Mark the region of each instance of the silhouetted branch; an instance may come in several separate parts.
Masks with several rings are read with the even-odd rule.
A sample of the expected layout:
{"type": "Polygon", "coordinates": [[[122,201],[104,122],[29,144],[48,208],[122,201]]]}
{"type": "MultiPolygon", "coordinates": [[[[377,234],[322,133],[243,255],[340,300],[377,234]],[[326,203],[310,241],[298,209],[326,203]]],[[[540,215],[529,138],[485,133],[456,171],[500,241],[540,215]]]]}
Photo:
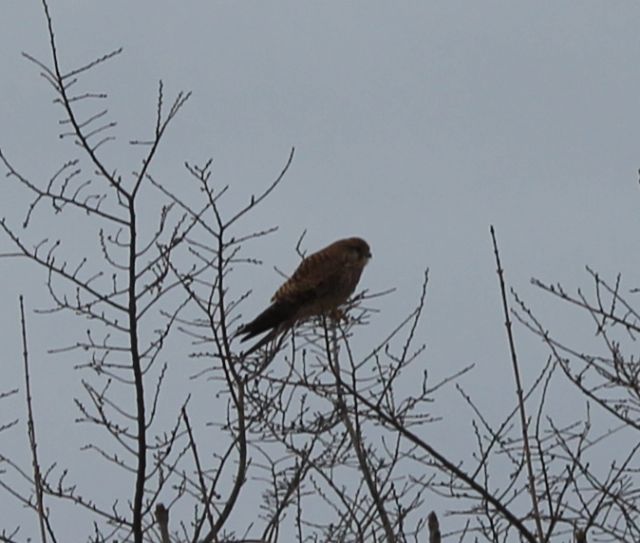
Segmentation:
{"type": "Polygon", "coordinates": [[[507,300],[504,276],[504,271],[501,265],[494,227],[492,225],[490,229],[492,239],[493,247],[500,287],[503,312],[505,320],[505,327],[509,345],[518,401],[518,409],[520,416],[523,450],[527,468],[529,492],[533,509],[533,515],[536,526],[538,540],[543,542],[543,532],[532,460],[528,431],[528,424],[525,407],[525,403],[517,357],[513,335],[509,309],[507,300]]]}
{"type": "Polygon", "coordinates": [[[50,527],[47,513],[44,506],[42,482],[42,478],[40,470],[40,465],[37,452],[37,445],[35,425],[35,420],[33,412],[29,366],[28,347],[26,325],[23,296],[19,298],[24,370],[24,376],[27,412],[27,423],[29,443],[32,460],[33,478],[35,489],[36,506],[42,543],[46,543],[48,533],[54,542],[56,539],[50,527]]]}

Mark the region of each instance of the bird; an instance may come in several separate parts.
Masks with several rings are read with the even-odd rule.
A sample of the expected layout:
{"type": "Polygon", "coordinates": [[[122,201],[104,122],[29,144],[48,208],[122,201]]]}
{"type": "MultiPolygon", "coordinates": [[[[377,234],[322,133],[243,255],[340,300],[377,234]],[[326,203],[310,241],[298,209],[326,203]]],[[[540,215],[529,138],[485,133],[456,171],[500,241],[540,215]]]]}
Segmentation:
{"type": "Polygon", "coordinates": [[[357,286],[364,268],[372,256],[369,244],[358,236],[338,240],[318,251],[304,258],[289,279],[282,284],[271,298],[271,304],[250,322],[240,327],[237,334],[243,337],[241,341],[246,341],[265,332],[269,333],[243,354],[247,356],[288,330],[296,324],[313,316],[335,314],[339,306],[345,303],[357,286]]]}

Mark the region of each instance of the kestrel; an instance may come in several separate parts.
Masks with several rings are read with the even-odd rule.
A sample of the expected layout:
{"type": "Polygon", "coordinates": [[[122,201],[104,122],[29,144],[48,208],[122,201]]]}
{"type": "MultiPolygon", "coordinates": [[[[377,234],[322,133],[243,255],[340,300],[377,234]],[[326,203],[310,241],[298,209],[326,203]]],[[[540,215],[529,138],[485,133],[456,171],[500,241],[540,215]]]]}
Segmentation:
{"type": "Polygon", "coordinates": [[[354,237],[339,240],[303,259],[291,277],[276,291],[271,300],[272,304],[252,321],[240,328],[238,333],[245,336],[241,341],[245,341],[264,332],[270,332],[248,351],[245,356],[253,352],[290,328],[296,323],[313,316],[335,312],[338,307],[344,303],[356,288],[363,270],[371,256],[369,245],[361,238],[354,237]]]}

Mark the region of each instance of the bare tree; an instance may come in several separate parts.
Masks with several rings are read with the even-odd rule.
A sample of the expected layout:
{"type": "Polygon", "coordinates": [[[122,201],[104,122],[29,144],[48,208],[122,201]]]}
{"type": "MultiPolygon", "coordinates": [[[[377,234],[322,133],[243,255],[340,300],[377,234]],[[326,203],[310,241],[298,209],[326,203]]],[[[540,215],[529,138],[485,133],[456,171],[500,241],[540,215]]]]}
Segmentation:
{"type": "MultiPolygon", "coordinates": [[[[163,83],[159,84],[151,137],[131,140],[141,159],[130,174],[126,165],[109,163],[105,150],[115,141],[105,93],[84,87],[84,76],[120,54],[121,48],[76,68],[63,70],[48,4],[43,0],[51,57],[49,63],[25,54],[52,88],[61,116],[62,136],[74,150],[47,180],[33,181],[0,150],[0,157],[9,178],[30,193],[22,226],[3,218],[0,227],[14,248],[0,257],[25,259],[43,269],[51,302],[45,313],[74,318],[69,343],[53,352],[82,354],[83,363],[76,365],[84,395],[75,399],[79,422],[102,432],[85,446],[106,475],[124,478],[129,496],[115,496],[109,485],[83,492],[66,460],[45,461],[37,440],[38,418],[32,403],[28,316],[20,297],[26,422],[0,420],[2,436],[25,430],[30,454],[18,456],[0,451],[0,486],[16,506],[28,507],[39,521],[26,536],[20,526],[0,525],[0,541],[12,542],[37,537],[42,541],[61,541],[60,504],[73,503],[76,516],[92,521],[88,541],[180,542],[265,541],[528,541],[640,540],[637,524],[636,442],[617,441],[618,434],[638,430],[638,362],[623,352],[620,330],[633,342],[638,329],[638,315],[621,291],[619,278],[612,287],[594,272],[595,301],[537,281],[535,286],[591,315],[606,355],[585,355],[555,340],[516,293],[509,294],[495,233],[491,230],[507,343],[505,365],[513,374],[512,407],[499,422],[491,421],[459,381],[474,369],[468,366],[436,382],[424,368],[425,350],[419,325],[427,307],[428,269],[416,294],[415,306],[363,352],[351,340],[376,312],[377,300],[394,292],[358,292],[343,309],[340,319],[326,314],[307,321],[254,353],[244,354],[235,335],[249,291],[233,282],[237,268],[260,263],[250,253],[253,243],[276,231],[273,226],[256,231],[248,229],[246,218],[282,184],[294,156],[294,149],[261,193],[249,196],[245,205],[232,210],[225,196],[231,187],[213,181],[210,160],[184,166],[188,183],[168,184],[154,171],[154,161],[166,130],[190,98],[189,92],[179,92],[167,107],[163,83]],[[476,450],[464,459],[429,437],[428,426],[438,419],[430,412],[435,393],[446,387],[457,391],[472,413],[469,436],[476,450]],[[204,368],[193,380],[206,385],[192,395],[183,390],[178,409],[166,416],[168,358],[175,357],[172,342],[182,345],[204,368]],[[523,378],[511,324],[513,316],[545,341],[551,352],[532,383],[523,378]],[[563,423],[547,405],[554,383],[567,380],[589,403],[580,419],[563,423]],[[64,223],[95,237],[95,250],[79,258],[64,223]],[[616,460],[604,466],[592,461],[593,450],[616,443],[616,460]],[[50,224],[46,238],[38,238],[32,223],[35,216],[45,216],[50,224]],[[615,426],[596,427],[591,405],[613,418],[615,426]]],[[[0,401],[16,399],[18,389],[9,388],[0,401]]],[[[295,251],[304,256],[302,236],[295,251]]]]}

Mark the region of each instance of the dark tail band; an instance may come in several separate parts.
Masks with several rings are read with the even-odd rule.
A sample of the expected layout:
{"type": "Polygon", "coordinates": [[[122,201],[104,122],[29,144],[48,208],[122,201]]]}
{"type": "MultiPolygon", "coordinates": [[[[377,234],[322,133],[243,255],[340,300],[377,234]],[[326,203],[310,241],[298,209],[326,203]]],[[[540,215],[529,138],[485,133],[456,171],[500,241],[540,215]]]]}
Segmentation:
{"type": "Polygon", "coordinates": [[[285,304],[281,302],[274,303],[261,313],[252,321],[241,328],[238,333],[245,336],[241,341],[245,341],[268,330],[275,329],[293,317],[294,308],[289,304],[285,304]]]}

